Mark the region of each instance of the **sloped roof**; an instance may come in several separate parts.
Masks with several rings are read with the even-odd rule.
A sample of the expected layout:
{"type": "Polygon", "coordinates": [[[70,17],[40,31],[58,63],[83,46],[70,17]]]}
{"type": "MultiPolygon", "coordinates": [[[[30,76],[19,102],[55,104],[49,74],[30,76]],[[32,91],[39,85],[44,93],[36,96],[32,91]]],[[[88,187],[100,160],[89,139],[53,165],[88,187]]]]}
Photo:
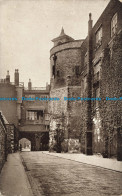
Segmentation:
{"type": "Polygon", "coordinates": [[[73,41],[75,40],[71,37],[65,34],[63,27],[62,27],[60,35],[58,37],[53,39],[52,42],[55,42],[61,40],[65,38],[69,41],[73,41]]]}

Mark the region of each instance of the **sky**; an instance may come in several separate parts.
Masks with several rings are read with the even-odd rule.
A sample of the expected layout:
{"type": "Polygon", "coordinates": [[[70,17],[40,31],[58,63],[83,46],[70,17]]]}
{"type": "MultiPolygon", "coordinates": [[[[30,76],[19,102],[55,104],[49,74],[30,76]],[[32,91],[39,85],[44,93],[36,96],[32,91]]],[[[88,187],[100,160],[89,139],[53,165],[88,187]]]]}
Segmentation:
{"type": "Polygon", "coordinates": [[[11,77],[11,82],[15,81],[14,80],[14,70],[19,68],[20,82],[24,82],[25,86],[27,86],[30,77],[33,87],[41,87],[46,86],[46,82],[50,83],[50,50],[53,46],[53,42],[51,40],[59,36],[62,26],[64,29],[65,33],[75,39],[85,39],[87,35],[88,29],[88,21],[89,13],[92,12],[93,25],[94,25],[107,5],[110,0],[0,0],[0,79],[5,77],[8,69],[11,77]]]}

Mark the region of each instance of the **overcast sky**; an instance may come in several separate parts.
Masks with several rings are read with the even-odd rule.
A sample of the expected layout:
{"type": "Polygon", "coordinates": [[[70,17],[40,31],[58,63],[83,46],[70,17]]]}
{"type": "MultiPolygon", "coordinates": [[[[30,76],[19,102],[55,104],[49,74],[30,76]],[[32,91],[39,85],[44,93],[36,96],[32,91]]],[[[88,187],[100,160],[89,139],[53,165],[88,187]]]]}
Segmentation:
{"type": "Polygon", "coordinates": [[[13,81],[14,71],[15,69],[19,69],[20,77],[20,81],[24,81],[26,87],[29,79],[31,77],[33,87],[45,86],[46,82],[50,83],[50,50],[53,46],[52,39],[59,36],[62,26],[63,26],[66,34],[76,39],[83,39],[87,36],[88,26],[88,16],[90,12],[92,13],[93,23],[94,25],[97,20],[107,5],[110,0],[0,0],[0,78],[5,78],[7,70],[9,70],[11,77],[11,81],[13,81]]]}

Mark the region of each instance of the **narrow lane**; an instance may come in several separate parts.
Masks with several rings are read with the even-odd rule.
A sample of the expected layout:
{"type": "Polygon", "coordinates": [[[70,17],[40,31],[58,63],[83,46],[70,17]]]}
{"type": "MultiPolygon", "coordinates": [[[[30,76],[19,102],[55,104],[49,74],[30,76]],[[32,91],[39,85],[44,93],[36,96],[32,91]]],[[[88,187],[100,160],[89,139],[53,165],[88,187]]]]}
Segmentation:
{"type": "Polygon", "coordinates": [[[68,196],[66,195],[75,196],[118,196],[122,195],[122,173],[117,172],[100,168],[85,164],[80,163],[73,161],[68,160],[61,158],[55,157],[51,155],[47,155],[42,153],[43,152],[22,152],[21,155],[22,159],[24,163],[25,169],[29,178],[33,191],[34,195],[37,196],[43,195],[48,196],[68,196]]]}

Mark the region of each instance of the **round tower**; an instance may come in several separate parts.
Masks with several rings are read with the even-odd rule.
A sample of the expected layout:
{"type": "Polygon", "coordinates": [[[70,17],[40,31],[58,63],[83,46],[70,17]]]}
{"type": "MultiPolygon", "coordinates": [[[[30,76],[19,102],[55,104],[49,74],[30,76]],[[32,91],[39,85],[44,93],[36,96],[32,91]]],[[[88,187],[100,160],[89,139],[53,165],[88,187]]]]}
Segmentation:
{"type": "MultiPolygon", "coordinates": [[[[67,85],[67,77],[69,77],[70,75],[71,81],[71,85],[78,85],[78,78],[81,71],[81,45],[83,41],[84,40],[75,40],[69,36],[65,34],[63,27],[60,34],[60,36],[52,40],[54,42],[54,46],[50,51],[50,57],[51,71],[50,75],[51,79],[51,86],[52,90],[54,88],[63,87],[67,85]]],[[[80,81],[79,84],[80,86],[80,81]]]]}

